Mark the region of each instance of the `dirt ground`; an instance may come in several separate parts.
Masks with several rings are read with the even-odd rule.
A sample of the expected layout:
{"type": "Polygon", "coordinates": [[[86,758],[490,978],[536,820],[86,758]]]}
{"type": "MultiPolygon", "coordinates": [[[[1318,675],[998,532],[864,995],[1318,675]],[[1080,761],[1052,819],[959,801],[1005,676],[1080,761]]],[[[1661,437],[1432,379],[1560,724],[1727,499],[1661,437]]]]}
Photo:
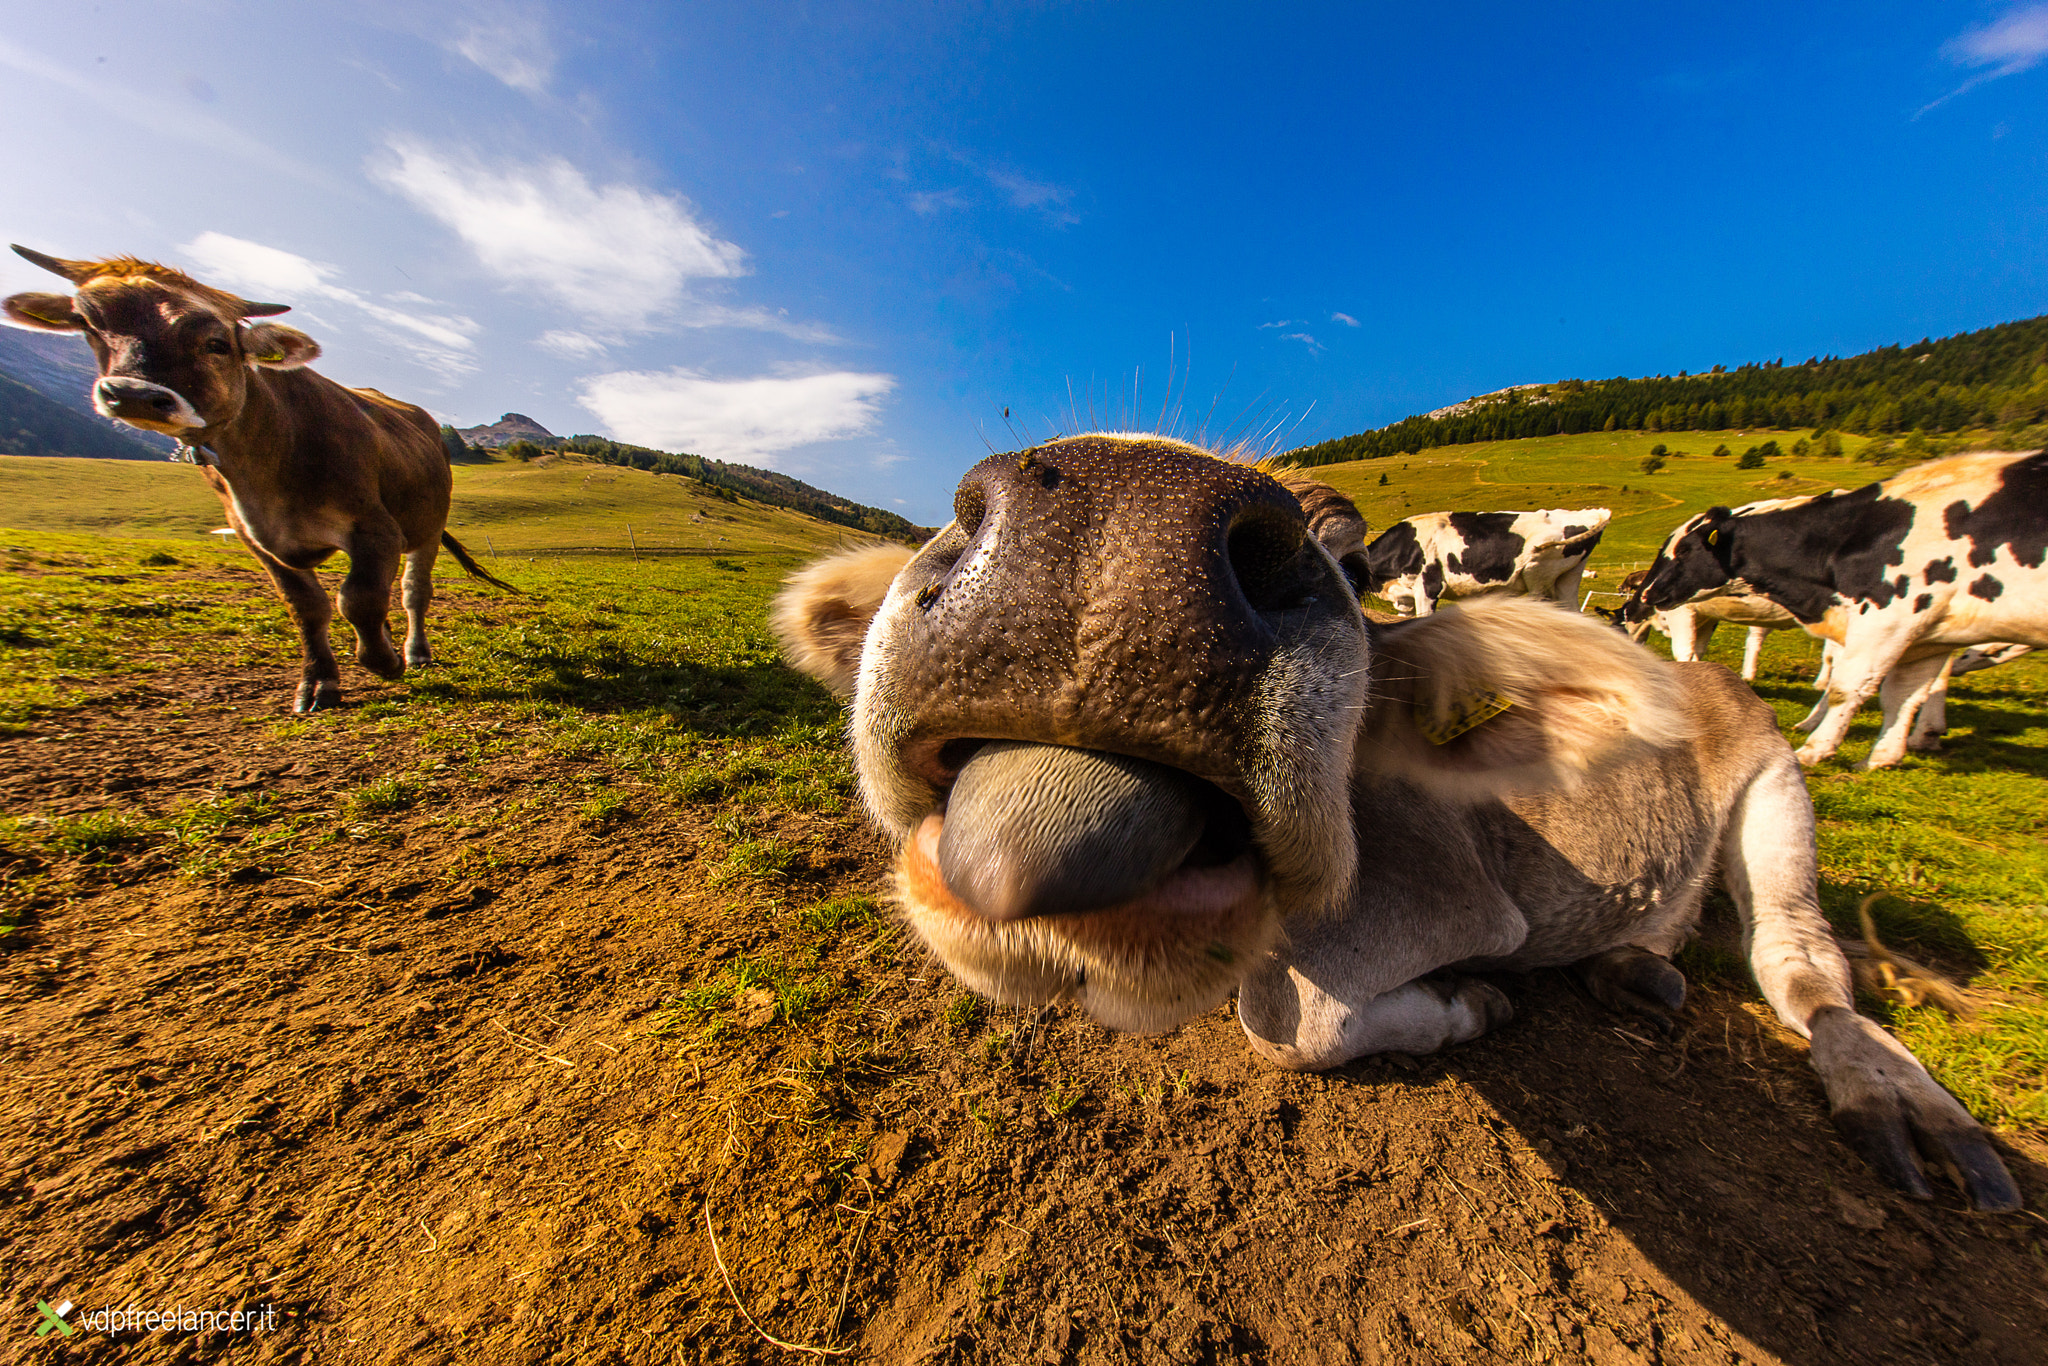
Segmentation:
{"type": "MultiPolygon", "coordinates": [[[[1314,1077],[1256,1066],[1226,1009],[1164,1038],[1116,1037],[1069,1013],[982,1015],[929,962],[873,924],[821,945],[794,908],[884,887],[884,850],[852,817],[783,815],[777,833],[809,851],[781,889],[711,887],[714,808],[664,807],[606,829],[519,798],[575,776],[576,761],[537,745],[529,757],[267,865],[211,877],[142,854],[14,869],[31,901],[0,950],[0,1262],[13,1310],[0,1344],[5,1361],[605,1362],[793,1360],[766,1336],[878,1362],[1516,1361],[2028,1364],[2048,1360],[2048,1227],[2039,1216],[1973,1217],[1954,1195],[1920,1205],[1883,1188],[1834,1135],[1803,1053],[1740,991],[1696,987],[1689,1031],[1668,1044],[1598,1008],[1556,974],[1504,981],[1519,1016],[1496,1035],[1437,1057],[1383,1059],[1314,1077]],[[793,1025],[745,992],[722,1015],[679,1017],[677,995],[745,956],[814,952],[831,999],[793,1025]],[[35,1300],[80,1306],[275,1310],[268,1332],[37,1338],[35,1300]]],[[[351,718],[282,731],[278,666],[168,670],[0,743],[0,810],[52,816],[118,806],[163,814],[206,794],[267,791],[290,810],[333,811],[335,792],[419,760],[411,739],[351,718]]],[[[2025,1141],[2006,1150],[2032,1210],[2048,1209],[2048,1152],[2025,1141]]]]}

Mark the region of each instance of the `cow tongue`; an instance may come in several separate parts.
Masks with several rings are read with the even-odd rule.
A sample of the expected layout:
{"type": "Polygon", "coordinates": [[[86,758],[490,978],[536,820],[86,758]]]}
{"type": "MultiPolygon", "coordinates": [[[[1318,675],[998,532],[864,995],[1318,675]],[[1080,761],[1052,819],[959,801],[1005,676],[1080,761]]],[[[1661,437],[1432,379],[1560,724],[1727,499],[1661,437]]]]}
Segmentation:
{"type": "Polygon", "coordinates": [[[1000,921],[1097,910],[1127,902],[1152,889],[1184,862],[1204,830],[1205,816],[1194,778],[1154,763],[1106,753],[1037,744],[995,741],[982,747],[959,773],[950,794],[938,843],[937,862],[948,889],[981,916],[1000,921]]]}

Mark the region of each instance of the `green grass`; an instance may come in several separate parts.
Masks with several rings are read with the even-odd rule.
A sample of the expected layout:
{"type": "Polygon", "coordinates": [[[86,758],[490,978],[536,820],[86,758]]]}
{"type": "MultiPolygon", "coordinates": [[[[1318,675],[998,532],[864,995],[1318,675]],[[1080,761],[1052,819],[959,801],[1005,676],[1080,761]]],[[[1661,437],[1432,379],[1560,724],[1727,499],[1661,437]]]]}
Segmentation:
{"type": "Polygon", "coordinates": [[[1306,471],[1355,499],[1375,534],[1405,517],[1436,511],[1605,506],[1615,515],[1591,564],[1586,589],[1610,585],[1631,567],[1645,567],[1671,530],[1688,516],[1712,506],[1861,486],[1903,467],[1906,459],[1874,466],[1853,459],[1870,439],[1843,433],[1844,456],[1836,459],[1779,457],[1754,470],[1736,470],[1736,456],[1717,458],[1708,453],[1723,443],[1737,453],[1771,439],[1787,450],[1804,432],[1757,431],[1682,433],[1606,432],[1434,448],[1411,457],[1342,463],[1306,471]],[[1644,475],[1640,464],[1659,443],[1672,452],[1656,475],[1644,475]]]}

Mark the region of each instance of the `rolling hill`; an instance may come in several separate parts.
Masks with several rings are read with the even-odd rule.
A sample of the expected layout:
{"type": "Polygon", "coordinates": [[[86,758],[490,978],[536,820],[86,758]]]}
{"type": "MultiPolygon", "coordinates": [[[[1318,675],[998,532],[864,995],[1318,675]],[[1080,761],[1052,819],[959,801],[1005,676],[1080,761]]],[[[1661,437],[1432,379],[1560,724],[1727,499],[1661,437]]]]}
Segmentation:
{"type": "Polygon", "coordinates": [[[1847,358],[1815,357],[1789,366],[1783,358],[1697,374],[1517,385],[1375,429],[1298,448],[1279,458],[1285,463],[1309,466],[1388,457],[1435,447],[1519,438],[1620,430],[1670,432],[1770,428],[1826,428],[1863,435],[2004,428],[2015,433],[2048,419],[2048,314],[1945,338],[1885,347],[1847,358]]]}

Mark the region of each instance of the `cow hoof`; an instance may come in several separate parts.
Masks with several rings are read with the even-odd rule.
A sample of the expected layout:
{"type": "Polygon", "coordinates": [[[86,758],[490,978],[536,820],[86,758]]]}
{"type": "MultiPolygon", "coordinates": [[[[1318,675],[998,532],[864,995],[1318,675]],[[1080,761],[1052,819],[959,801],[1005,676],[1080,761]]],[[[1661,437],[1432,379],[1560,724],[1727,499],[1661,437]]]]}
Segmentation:
{"type": "Polygon", "coordinates": [[[2017,1186],[1981,1128],[1947,1091],[1932,1079],[1913,1055],[1877,1024],[1841,1006],[1818,1011],[1812,1023],[1811,1059],[1829,1097],[1832,1119],[1843,1136],[1881,1177],[1918,1199],[1932,1199],[1934,1191],[1916,1153],[1955,1170],[1976,1210],[2011,1213],[2023,1205],[2017,1186]]]}
{"type": "Polygon", "coordinates": [[[323,682],[318,684],[306,683],[301,685],[295,697],[294,710],[297,715],[336,708],[340,705],[342,695],[338,684],[323,682]]]}
{"type": "Polygon", "coordinates": [[[416,653],[408,651],[406,658],[406,667],[410,669],[428,668],[433,662],[432,656],[427,652],[423,650],[416,653]]]}
{"type": "Polygon", "coordinates": [[[1829,753],[1819,751],[1809,745],[1802,747],[1795,752],[1795,758],[1803,768],[1812,768],[1823,762],[1830,757],[1829,753]]]}
{"type": "Polygon", "coordinates": [[[406,663],[394,653],[380,658],[358,656],[358,662],[362,667],[387,681],[397,681],[403,678],[406,671],[406,663]]]}
{"type": "Polygon", "coordinates": [[[1592,996],[1611,1010],[1642,1016],[1667,1033],[1676,1028],[1676,1016],[1683,1010],[1687,986],[1683,974],[1663,957],[1636,946],[1620,946],[1574,964],[1574,971],[1592,996]]]}
{"type": "Polygon", "coordinates": [[[1934,754],[1943,752],[1944,746],[1940,737],[1929,737],[1925,739],[1909,741],[1907,748],[1910,752],[1919,753],[1934,754]]]}
{"type": "Polygon", "coordinates": [[[1448,1043],[1468,1042],[1511,1021],[1514,1014],[1512,1003],[1502,991],[1483,981],[1446,974],[1422,979],[1417,983],[1442,1001],[1447,1010],[1448,1043]]]}

